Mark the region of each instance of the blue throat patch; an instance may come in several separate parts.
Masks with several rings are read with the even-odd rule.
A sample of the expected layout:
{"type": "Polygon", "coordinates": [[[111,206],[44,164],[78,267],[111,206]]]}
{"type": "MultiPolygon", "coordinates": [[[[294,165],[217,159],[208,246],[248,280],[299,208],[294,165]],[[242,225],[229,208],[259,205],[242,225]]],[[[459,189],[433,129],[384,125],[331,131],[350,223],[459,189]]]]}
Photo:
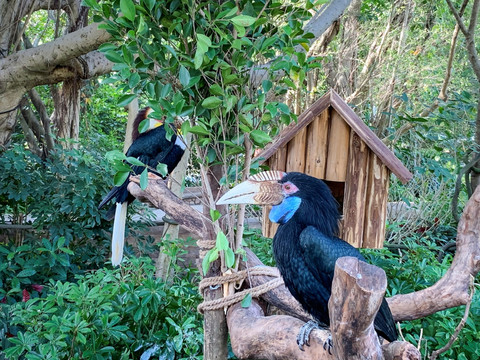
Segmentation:
{"type": "Polygon", "coordinates": [[[301,198],[294,196],[290,196],[286,198],[278,205],[273,206],[271,210],[269,215],[269,219],[273,222],[280,223],[278,224],[283,224],[290,220],[295,213],[298,209],[301,203],[301,198]]]}

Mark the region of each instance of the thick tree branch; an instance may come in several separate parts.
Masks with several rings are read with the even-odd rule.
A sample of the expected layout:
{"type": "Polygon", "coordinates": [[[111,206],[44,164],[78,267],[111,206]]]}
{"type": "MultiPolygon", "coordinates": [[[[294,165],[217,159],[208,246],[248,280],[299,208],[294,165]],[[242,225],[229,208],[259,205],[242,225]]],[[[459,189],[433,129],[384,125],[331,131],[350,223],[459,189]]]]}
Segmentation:
{"type": "Polygon", "coordinates": [[[352,258],[342,258],[337,263],[331,300],[329,305],[332,322],[333,356],[323,346],[330,333],[326,330],[314,330],[310,336],[310,345],[304,347],[305,351],[301,351],[296,342],[296,337],[304,322],[294,317],[283,315],[266,316],[258,303],[254,300],[249,308],[242,308],[240,304],[232,305],[227,314],[227,318],[232,348],[236,356],[240,359],[319,359],[420,359],[420,352],[412,345],[405,342],[395,342],[381,347],[373,327],[373,320],[383,297],[386,285],[386,279],[383,270],[368,264],[360,263],[355,258],[352,263],[352,258]],[[383,272],[383,281],[378,281],[381,276],[383,272]]]}
{"type": "Polygon", "coordinates": [[[105,30],[97,28],[99,24],[95,23],[76,31],[63,36],[53,41],[37,47],[20,51],[0,60],[0,94],[12,88],[21,86],[30,88],[36,85],[49,74],[54,73],[57,68],[66,66],[68,67],[77,66],[70,62],[78,57],[96,49],[102,44],[109,40],[111,36],[105,30]]]}
{"type": "Polygon", "coordinates": [[[143,191],[138,184],[140,183],[138,176],[130,176],[131,183],[128,186],[128,191],[134,196],[142,201],[151,203],[154,206],[164,211],[184,228],[194,234],[200,239],[211,239],[211,234],[214,234],[213,225],[210,219],[209,219],[173,194],[168,188],[163,180],[157,176],[153,175],[150,177],[148,187],[143,191]]]}

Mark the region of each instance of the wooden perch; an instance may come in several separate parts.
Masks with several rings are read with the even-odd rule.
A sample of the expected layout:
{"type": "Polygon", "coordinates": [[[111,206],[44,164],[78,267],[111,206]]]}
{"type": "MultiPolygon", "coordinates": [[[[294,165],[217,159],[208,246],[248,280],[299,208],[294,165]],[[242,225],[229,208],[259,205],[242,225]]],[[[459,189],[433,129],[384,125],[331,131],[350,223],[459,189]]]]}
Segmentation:
{"type": "Polygon", "coordinates": [[[265,316],[263,311],[256,301],[254,300],[249,308],[242,308],[239,303],[229,308],[227,315],[227,322],[229,330],[232,349],[237,358],[242,359],[265,359],[269,360],[286,359],[313,359],[322,360],[327,359],[332,360],[335,358],[327,352],[322,346],[327,339],[329,334],[328,330],[315,330],[311,333],[310,340],[310,346],[305,346],[305,351],[301,351],[296,342],[296,337],[304,322],[291,316],[281,315],[265,316]]]}
{"type": "Polygon", "coordinates": [[[139,185],[140,181],[138,176],[131,176],[128,190],[130,193],[141,201],[150,203],[155,207],[163,210],[183,227],[190,232],[196,235],[200,239],[212,239],[214,234],[213,227],[211,220],[206,217],[202,214],[180,199],[169,190],[163,179],[153,174],[149,174],[149,182],[146,189],[142,190],[139,185]]]}
{"type": "Polygon", "coordinates": [[[341,258],[337,262],[332,290],[332,295],[329,305],[330,311],[333,346],[333,356],[324,348],[324,344],[330,333],[326,330],[314,330],[310,337],[310,346],[305,346],[305,351],[301,351],[296,342],[296,337],[304,322],[299,319],[285,315],[265,316],[260,306],[254,301],[249,308],[243,308],[238,304],[231,307],[228,312],[227,317],[232,348],[236,356],[240,359],[353,359],[420,359],[420,353],[414,346],[406,342],[395,342],[381,347],[376,333],[373,327],[373,321],[383,298],[386,286],[386,277],[383,270],[374,266],[359,261],[355,258],[341,258]]]}

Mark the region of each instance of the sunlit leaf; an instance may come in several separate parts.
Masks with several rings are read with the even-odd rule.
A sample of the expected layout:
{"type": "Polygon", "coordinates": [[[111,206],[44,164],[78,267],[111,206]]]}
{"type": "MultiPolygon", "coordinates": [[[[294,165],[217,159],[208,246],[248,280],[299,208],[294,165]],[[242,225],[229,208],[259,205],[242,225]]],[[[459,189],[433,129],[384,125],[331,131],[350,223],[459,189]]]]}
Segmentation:
{"type": "Polygon", "coordinates": [[[121,185],[126,181],[130,174],[130,172],[124,171],[119,171],[121,172],[117,172],[114,176],[114,184],[115,186],[119,186],[121,185]]]}
{"type": "Polygon", "coordinates": [[[148,171],[146,167],[142,172],[140,176],[140,186],[142,190],[145,190],[147,188],[148,184],[148,171]]]}
{"type": "Polygon", "coordinates": [[[229,248],[229,244],[228,239],[227,239],[225,234],[221,231],[217,234],[216,243],[216,247],[220,250],[225,250],[229,248]]]}
{"type": "Polygon", "coordinates": [[[132,0],[120,0],[120,9],[125,17],[129,20],[133,22],[135,18],[135,6],[132,0]]]}

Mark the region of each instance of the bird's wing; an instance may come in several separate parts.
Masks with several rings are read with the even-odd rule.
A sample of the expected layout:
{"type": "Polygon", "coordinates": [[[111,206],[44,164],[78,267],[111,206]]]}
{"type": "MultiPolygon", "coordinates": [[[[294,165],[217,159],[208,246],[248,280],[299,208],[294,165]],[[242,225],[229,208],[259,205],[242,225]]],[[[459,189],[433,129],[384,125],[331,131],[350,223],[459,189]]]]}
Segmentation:
{"type": "Polygon", "coordinates": [[[345,256],[353,256],[365,262],[365,259],[356,248],[341,239],[334,237],[330,237],[325,235],[312,226],[305,228],[300,235],[300,244],[303,251],[304,258],[309,268],[315,276],[324,277],[326,273],[331,281],[333,278],[335,263],[338,258],[345,256]]]}
{"type": "MultiPolygon", "coordinates": [[[[329,286],[328,289],[331,290],[331,284],[333,280],[334,270],[336,260],[341,257],[348,256],[354,257],[366,262],[366,260],[357,249],[341,239],[333,237],[328,237],[313,227],[310,226],[303,230],[300,236],[300,243],[303,250],[303,256],[310,270],[319,281],[328,281],[329,286]]],[[[385,338],[390,341],[397,340],[398,334],[388,304],[384,298],[374,322],[375,329],[385,338]]]]}

